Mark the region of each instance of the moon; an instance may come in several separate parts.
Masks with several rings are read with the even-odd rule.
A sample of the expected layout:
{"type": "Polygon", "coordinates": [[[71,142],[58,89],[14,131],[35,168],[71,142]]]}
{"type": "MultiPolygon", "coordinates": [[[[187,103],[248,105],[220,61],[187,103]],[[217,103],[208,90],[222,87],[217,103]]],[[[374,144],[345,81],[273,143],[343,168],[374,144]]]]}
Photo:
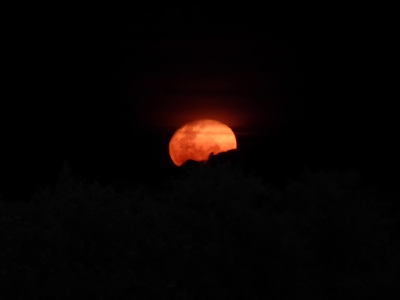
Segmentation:
{"type": "Polygon", "coordinates": [[[221,122],[214,120],[206,119],[204,120],[198,120],[188,123],[177,130],[172,137],[169,144],[169,153],[171,158],[175,165],[180,166],[188,160],[201,161],[206,161],[212,152],[215,155],[219,153],[235,149],[237,149],[237,143],[235,135],[231,128],[221,122]]]}

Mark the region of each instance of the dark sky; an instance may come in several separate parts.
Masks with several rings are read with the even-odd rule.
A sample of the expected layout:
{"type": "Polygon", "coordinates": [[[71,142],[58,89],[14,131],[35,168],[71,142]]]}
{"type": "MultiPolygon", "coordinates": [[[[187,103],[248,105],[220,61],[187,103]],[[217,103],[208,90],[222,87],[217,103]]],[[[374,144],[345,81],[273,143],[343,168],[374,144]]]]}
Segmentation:
{"type": "Polygon", "coordinates": [[[174,167],[168,156],[168,142],[174,130],[188,121],[200,118],[215,118],[231,126],[237,135],[239,147],[250,164],[257,164],[264,168],[281,166],[284,171],[308,164],[318,168],[343,167],[386,171],[394,156],[394,114],[382,87],[382,43],[374,39],[380,33],[373,20],[349,13],[327,15],[326,9],[312,16],[302,13],[276,15],[273,10],[237,7],[207,7],[193,4],[188,7],[173,8],[168,5],[118,7],[99,4],[85,7],[60,6],[49,12],[38,12],[20,25],[20,33],[12,36],[16,46],[12,48],[12,96],[5,103],[3,126],[2,189],[7,190],[22,189],[27,190],[54,180],[64,160],[68,160],[76,172],[87,178],[107,181],[113,178],[151,178],[174,167]]]}

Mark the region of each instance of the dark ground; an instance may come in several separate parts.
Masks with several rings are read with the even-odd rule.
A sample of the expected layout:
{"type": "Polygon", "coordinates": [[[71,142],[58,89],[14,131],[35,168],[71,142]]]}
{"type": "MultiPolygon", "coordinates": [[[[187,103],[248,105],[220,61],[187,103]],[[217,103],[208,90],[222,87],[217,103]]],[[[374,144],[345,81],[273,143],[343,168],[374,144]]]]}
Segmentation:
{"type": "Polygon", "coordinates": [[[264,299],[268,298],[349,299],[375,297],[393,300],[397,288],[400,246],[396,231],[399,225],[398,192],[384,191],[363,181],[356,171],[304,172],[300,179],[289,181],[277,187],[233,165],[215,163],[187,166],[168,180],[145,185],[132,181],[115,183],[113,187],[76,181],[66,169],[55,186],[39,190],[29,202],[17,203],[6,198],[1,200],[0,233],[2,241],[0,251],[2,293],[13,299],[21,299],[34,294],[42,299],[82,299],[86,298],[151,299],[264,299]]]}

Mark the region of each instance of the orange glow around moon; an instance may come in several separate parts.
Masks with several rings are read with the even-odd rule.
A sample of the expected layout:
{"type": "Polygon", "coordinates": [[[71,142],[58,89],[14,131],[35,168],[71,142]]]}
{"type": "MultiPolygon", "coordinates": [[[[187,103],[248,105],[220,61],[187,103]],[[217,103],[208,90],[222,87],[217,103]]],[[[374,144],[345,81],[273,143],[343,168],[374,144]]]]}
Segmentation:
{"type": "Polygon", "coordinates": [[[235,135],[231,129],[226,125],[218,121],[205,119],[207,120],[199,120],[188,123],[176,131],[170,141],[169,146],[169,153],[171,158],[175,165],[180,166],[188,160],[201,161],[206,161],[211,153],[216,154],[237,148],[237,144],[235,135]]]}

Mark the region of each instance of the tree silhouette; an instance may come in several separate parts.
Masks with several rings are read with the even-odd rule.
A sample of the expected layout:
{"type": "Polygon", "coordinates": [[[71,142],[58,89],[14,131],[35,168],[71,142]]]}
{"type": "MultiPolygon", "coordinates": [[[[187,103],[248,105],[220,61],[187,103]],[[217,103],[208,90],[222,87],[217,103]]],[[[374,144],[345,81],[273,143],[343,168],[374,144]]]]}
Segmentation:
{"type": "Polygon", "coordinates": [[[0,200],[0,263],[3,300],[9,294],[11,299],[23,298],[33,294],[51,299],[90,298],[148,299],[153,298],[190,299],[256,299],[302,297],[310,299],[366,298],[377,290],[383,298],[391,293],[397,285],[396,272],[399,261],[399,242],[395,235],[398,214],[392,211],[388,203],[394,202],[396,194],[384,193],[364,183],[355,171],[307,173],[299,180],[289,182],[281,189],[276,187],[234,165],[203,164],[182,170],[181,174],[168,180],[158,189],[147,189],[133,184],[130,189],[117,192],[110,186],[102,186],[97,183],[86,183],[74,177],[66,164],[56,184],[42,189],[35,194],[30,203],[11,203],[0,200]]]}

